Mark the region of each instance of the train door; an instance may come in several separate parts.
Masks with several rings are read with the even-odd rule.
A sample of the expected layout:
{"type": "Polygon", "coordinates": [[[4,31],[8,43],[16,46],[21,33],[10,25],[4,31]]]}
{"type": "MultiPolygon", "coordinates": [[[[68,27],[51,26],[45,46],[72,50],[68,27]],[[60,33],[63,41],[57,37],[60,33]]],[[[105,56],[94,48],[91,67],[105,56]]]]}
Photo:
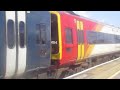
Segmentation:
{"type": "Polygon", "coordinates": [[[64,52],[63,59],[63,63],[70,63],[76,61],[77,55],[77,41],[75,28],[74,19],[71,17],[66,16],[62,16],[63,18],[63,25],[64,29],[63,27],[64,32],[64,36],[65,34],[64,39],[65,37],[64,41],[63,52],[64,52]]]}
{"type": "Polygon", "coordinates": [[[49,12],[47,11],[27,11],[26,23],[27,33],[27,65],[26,70],[29,71],[39,68],[44,68],[49,67],[51,63],[51,59],[50,55],[51,51],[50,52],[51,46],[51,25],[50,27],[51,20],[51,16],[49,12]]]}
{"type": "Polygon", "coordinates": [[[76,24],[77,28],[77,32],[78,42],[78,56],[77,61],[81,61],[82,58],[83,60],[84,56],[84,39],[83,26],[83,22],[79,21],[77,21],[77,26],[76,24]]]}

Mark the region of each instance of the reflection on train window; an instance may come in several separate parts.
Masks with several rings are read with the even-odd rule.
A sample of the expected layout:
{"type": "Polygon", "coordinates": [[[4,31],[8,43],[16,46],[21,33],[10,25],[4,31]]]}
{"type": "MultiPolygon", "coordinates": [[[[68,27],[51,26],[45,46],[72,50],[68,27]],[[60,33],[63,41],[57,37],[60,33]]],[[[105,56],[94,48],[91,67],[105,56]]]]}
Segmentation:
{"type": "Polygon", "coordinates": [[[82,44],[83,42],[84,37],[83,32],[83,30],[78,30],[77,32],[78,36],[77,34],[78,38],[78,44],[82,44]]]}
{"type": "Polygon", "coordinates": [[[8,38],[7,36],[8,40],[8,46],[10,49],[14,48],[15,44],[15,34],[14,25],[14,21],[9,19],[7,23],[7,32],[8,38]]]}
{"type": "Polygon", "coordinates": [[[65,31],[66,33],[66,43],[69,44],[73,44],[72,31],[72,29],[68,28],[67,27],[65,31]]]}
{"type": "Polygon", "coordinates": [[[22,21],[20,21],[19,26],[19,36],[20,40],[19,44],[20,42],[20,47],[23,48],[24,48],[25,44],[25,23],[22,21]]]}
{"type": "Polygon", "coordinates": [[[44,24],[36,24],[36,43],[39,44],[46,44],[46,25],[44,24]]]}

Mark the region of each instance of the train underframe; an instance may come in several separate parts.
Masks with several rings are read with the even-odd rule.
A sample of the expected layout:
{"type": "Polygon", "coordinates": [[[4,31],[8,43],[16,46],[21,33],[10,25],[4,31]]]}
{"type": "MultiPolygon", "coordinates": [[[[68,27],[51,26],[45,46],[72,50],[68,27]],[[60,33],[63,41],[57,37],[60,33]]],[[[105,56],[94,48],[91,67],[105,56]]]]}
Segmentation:
{"type": "Polygon", "coordinates": [[[54,65],[49,68],[39,69],[39,68],[36,70],[29,72],[27,72],[23,75],[15,77],[12,78],[15,79],[19,79],[17,78],[22,79],[61,79],[65,77],[69,76],[78,72],[80,72],[91,67],[96,66],[94,65],[98,65],[100,64],[114,59],[120,57],[120,52],[115,52],[117,53],[113,53],[99,56],[87,58],[78,63],[72,64],[68,64],[60,66],[58,65],[54,65]]]}

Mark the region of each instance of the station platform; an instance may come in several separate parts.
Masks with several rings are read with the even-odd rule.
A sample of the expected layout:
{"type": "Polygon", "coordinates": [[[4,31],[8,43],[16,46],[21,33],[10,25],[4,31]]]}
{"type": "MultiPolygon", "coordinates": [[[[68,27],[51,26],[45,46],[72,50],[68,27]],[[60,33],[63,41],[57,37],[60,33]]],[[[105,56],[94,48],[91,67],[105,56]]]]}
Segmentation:
{"type": "Polygon", "coordinates": [[[107,62],[93,67],[83,71],[75,74],[67,77],[63,79],[120,79],[120,57],[118,58],[107,62]]]}

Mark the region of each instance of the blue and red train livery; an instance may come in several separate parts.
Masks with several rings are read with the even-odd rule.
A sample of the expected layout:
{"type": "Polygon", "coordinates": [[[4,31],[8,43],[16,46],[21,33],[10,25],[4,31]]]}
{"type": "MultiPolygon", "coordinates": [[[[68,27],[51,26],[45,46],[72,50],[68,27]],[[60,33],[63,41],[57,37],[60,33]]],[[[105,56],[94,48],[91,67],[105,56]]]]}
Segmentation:
{"type": "Polygon", "coordinates": [[[97,62],[101,57],[105,56],[110,56],[106,58],[110,59],[111,56],[116,56],[120,53],[120,29],[111,25],[106,24],[95,21],[75,14],[70,13],[66,11],[0,11],[0,78],[10,78],[23,75],[24,74],[28,72],[36,71],[41,70],[45,73],[53,73],[52,71],[65,66],[66,67],[74,66],[79,65],[84,62],[93,62],[96,58],[97,62]]]}

